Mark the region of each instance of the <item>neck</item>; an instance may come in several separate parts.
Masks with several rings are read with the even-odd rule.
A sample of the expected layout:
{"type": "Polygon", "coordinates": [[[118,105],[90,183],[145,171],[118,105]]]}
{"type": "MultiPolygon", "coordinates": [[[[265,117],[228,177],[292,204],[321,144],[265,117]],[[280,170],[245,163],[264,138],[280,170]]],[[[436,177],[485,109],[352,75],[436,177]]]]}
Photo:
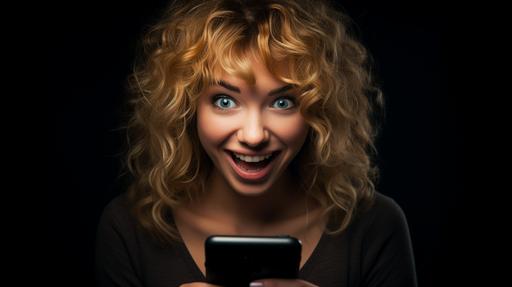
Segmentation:
{"type": "Polygon", "coordinates": [[[232,227],[242,232],[244,230],[261,230],[268,226],[275,225],[302,216],[306,211],[306,204],[311,208],[311,204],[306,202],[307,199],[305,195],[293,181],[290,174],[286,173],[268,190],[258,195],[250,196],[241,194],[231,188],[221,175],[213,171],[208,180],[208,189],[202,198],[197,203],[199,208],[194,209],[203,216],[232,227]]]}

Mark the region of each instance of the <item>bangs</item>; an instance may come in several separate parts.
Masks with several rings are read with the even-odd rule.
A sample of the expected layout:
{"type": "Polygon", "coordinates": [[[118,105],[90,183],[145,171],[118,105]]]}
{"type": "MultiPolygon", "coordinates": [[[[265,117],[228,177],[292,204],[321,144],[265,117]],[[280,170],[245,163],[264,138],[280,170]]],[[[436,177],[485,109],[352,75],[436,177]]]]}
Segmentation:
{"type": "Polygon", "coordinates": [[[271,27],[281,26],[271,22],[276,21],[275,17],[271,17],[267,14],[250,17],[243,17],[232,11],[224,11],[224,13],[212,13],[206,22],[200,45],[204,48],[203,59],[197,68],[203,79],[203,84],[210,86],[219,82],[224,75],[229,75],[242,79],[249,85],[255,85],[255,77],[251,65],[251,60],[257,60],[264,64],[268,71],[275,77],[286,83],[299,84],[289,77],[289,65],[292,54],[283,52],[271,36],[271,27]]]}
{"type": "Polygon", "coordinates": [[[213,42],[209,43],[209,49],[208,56],[202,66],[202,76],[206,85],[213,85],[219,82],[223,76],[227,75],[242,79],[249,85],[255,85],[256,81],[251,62],[255,60],[264,64],[268,71],[276,78],[287,83],[295,83],[289,77],[287,61],[283,60],[279,60],[272,57],[272,53],[265,53],[265,50],[260,48],[252,41],[245,39],[240,39],[239,41],[228,43],[221,41],[218,43],[213,42]]]}

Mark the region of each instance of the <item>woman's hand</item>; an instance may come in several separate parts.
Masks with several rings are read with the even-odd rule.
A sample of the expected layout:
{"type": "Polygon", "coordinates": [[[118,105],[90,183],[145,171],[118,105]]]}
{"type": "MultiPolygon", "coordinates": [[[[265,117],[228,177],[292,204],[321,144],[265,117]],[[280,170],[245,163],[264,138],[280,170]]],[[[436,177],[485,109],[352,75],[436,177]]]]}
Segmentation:
{"type": "MultiPolygon", "coordinates": [[[[295,279],[261,279],[263,280],[258,280],[251,283],[249,287],[318,287],[318,286],[303,280],[295,279]]],[[[190,283],[183,284],[179,287],[220,287],[222,286],[214,285],[202,282],[192,282],[190,283]]]]}
{"type": "Polygon", "coordinates": [[[318,286],[303,280],[295,279],[261,279],[263,280],[259,280],[252,282],[251,281],[250,287],[318,287],[318,286]]]}
{"type": "Polygon", "coordinates": [[[216,285],[214,285],[202,282],[190,282],[192,283],[188,283],[180,285],[179,287],[220,287],[222,286],[216,285]]]}

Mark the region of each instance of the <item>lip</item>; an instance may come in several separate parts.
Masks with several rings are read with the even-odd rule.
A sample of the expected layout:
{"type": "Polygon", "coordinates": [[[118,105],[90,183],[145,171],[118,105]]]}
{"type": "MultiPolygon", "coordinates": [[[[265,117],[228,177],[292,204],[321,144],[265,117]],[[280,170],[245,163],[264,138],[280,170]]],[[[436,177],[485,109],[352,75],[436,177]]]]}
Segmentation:
{"type": "Polygon", "coordinates": [[[256,172],[248,172],[242,169],[236,164],[231,155],[232,151],[226,150],[226,155],[231,166],[239,178],[239,179],[250,182],[259,182],[263,181],[268,178],[272,171],[274,167],[276,161],[281,151],[276,151],[271,153],[276,153],[274,157],[270,163],[264,168],[256,172]]]}
{"type": "Polygon", "coordinates": [[[226,150],[228,149],[224,150],[229,153],[231,152],[233,153],[240,154],[246,156],[264,156],[270,154],[272,154],[280,152],[279,150],[264,152],[266,153],[254,154],[244,152],[240,152],[232,150],[226,150]]]}

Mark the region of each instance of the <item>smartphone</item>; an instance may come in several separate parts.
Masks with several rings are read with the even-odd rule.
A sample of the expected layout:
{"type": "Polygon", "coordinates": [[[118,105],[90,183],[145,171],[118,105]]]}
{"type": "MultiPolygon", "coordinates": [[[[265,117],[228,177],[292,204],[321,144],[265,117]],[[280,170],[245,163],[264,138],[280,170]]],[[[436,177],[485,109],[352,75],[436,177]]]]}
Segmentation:
{"type": "Polygon", "coordinates": [[[298,239],[287,235],[281,236],[238,236],[212,235],[205,240],[205,256],[206,278],[209,283],[231,287],[249,286],[249,283],[257,279],[272,278],[281,278],[292,279],[297,278],[300,264],[302,244],[298,239]]]}

